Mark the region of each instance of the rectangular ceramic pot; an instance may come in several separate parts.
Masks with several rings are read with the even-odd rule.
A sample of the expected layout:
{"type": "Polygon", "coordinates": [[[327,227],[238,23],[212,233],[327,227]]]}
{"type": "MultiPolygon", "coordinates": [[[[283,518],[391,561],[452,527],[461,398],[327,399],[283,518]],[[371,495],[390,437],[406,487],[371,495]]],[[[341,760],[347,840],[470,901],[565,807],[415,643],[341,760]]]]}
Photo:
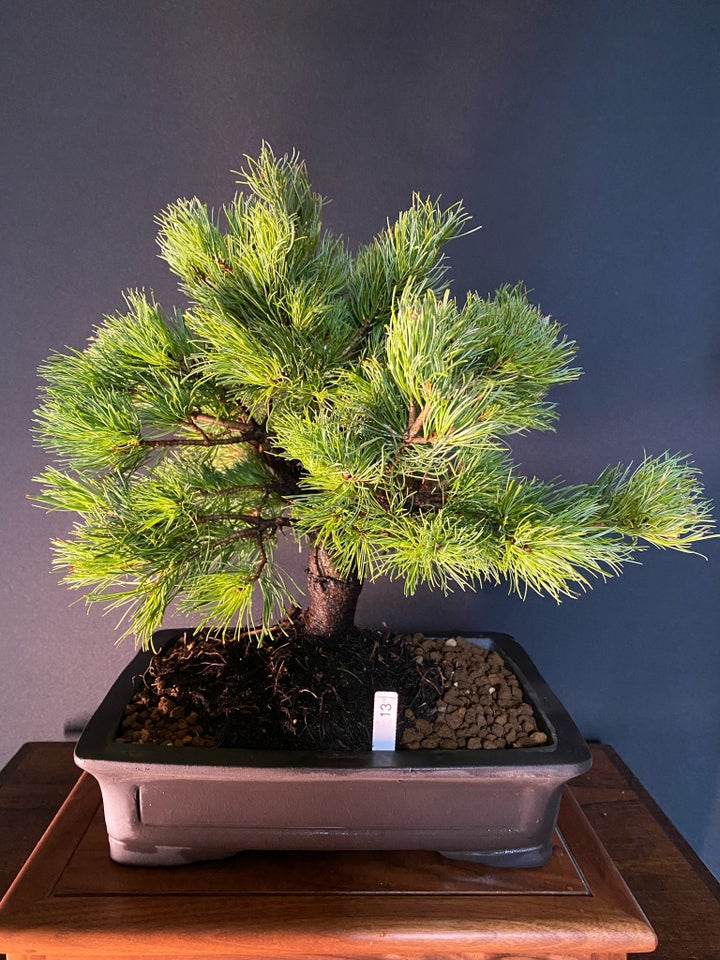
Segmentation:
{"type": "MultiPolygon", "coordinates": [[[[549,858],[563,784],[590,768],[590,752],[576,726],[521,647],[505,634],[486,634],[472,639],[478,645],[497,650],[517,676],[549,740],[546,746],[498,750],[402,750],[345,754],[183,747],[114,742],[124,710],[132,694],[134,678],[143,673],[150,655],[140,652],[116,682],[84,730],[75,750],[76,763],[97,778],[102,791],[111,857],[119,863],[145,865],[172,865],[227,856],[246,849],[378,850],[419,849],[439,851],[448,856],[501,866],[539,866],[549,858]]],[[[156,647],[173,640],[180,631],[161,631],[156,637],[156,647]]]]}

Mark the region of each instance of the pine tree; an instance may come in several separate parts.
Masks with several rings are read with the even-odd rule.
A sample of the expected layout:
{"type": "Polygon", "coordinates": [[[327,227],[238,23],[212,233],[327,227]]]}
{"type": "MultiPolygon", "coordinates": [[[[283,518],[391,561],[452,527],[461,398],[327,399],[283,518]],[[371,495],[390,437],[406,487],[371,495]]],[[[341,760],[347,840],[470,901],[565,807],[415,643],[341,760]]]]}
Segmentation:
{"type": "Polygon", "coordinates": [[[189,305],[169,314],[144,291],[127,292],[124,310],[102,320],[84,350],[53,354],[41,370],[45,383],[35,429],[57,462],[41,475],[37,501],[48,509],[70,511],[79,517],[69,538],[54,542],[55,563],[69,586],[85,591],[87,601],[123,609],[130,632],[147,645],[171,601],[220,630],[251,621],[253,598],[262,598],[261,629],[268,632],[279,610],[299,603],[300,590],[275,561],[275,546],[285,531],[310,545],[304,624],[310,634],[339,637],[352,623],[362,583],[381,577],[402,578],[410,595],[422,582],[445,589],[506,581],[517,591],[569,596],[614,573],[648,545],[688,551],[712,530],[696,469],[682,455],[645,456],[634,469],[614,465],[586,485],[565,486],[519,475],[508,453],[507,438],[530,429],[551,429],[557,415],[548,389],[576,378],[575,345],[529,301],[522,286],[504,287],[488,299],[471,292],[461,303],[446,288],[445,244],[463,234],[469,219],[460,203],[447,207],[415,195],[409,208],[355,253],[321,224],[323,199],[311,190],[305,166],[295,154],[277,159],[267,145],[241,172],[243,190],[217,216],[198,200],[178,200],[158,217],[160,253],[179,280],[189,305]]]}

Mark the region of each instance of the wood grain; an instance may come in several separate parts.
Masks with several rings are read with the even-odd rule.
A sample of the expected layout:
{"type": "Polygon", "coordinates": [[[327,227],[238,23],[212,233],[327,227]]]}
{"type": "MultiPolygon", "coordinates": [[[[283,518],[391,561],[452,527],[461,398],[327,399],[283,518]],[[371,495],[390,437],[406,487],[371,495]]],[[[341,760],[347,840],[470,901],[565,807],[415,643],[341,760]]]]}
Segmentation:
{"type": "Polygon", "coordinates": [[[319,875],[317,855],[298,853],[247,860],[241,857],[203,869],[205,888],[199,896],[190,868],[146,870],[119,867],[96,855],[102,844],[102,828],[97,819],[99,795],[96,783],[84,774],[8,894],[3,906],[1,942],[22,955],[30,946],[51,958],[78,956],[112,957],[124,949],[128,956],[202,956],[296,960],[308,956],[358,958],[370,957],[475,960],[498,960],[502,958],[600,960],[624,957],[628,950],[652,950],[654,935],[591,830],[576,801],[568,794],[562,804],[560,828],[572,856],[559,840],[550,866],[533,871],[513,871],[512,890],[487,891],[498,885],[499,872],[420,854],[388,856],[384,873],[378,859],[350,852],[326,856],[336,867],[319,875]],[[293,878],[289,886],[276,862],[284,856],[293,878]],[[413,865],[422,867],[418,883],[412,883],[413,865]],[[108,869],[116,878],[107,882],[108,869]]]}
{"type": "Polygon", "coordinates": [[[72,761],[73,743],[31,743],[23,746],[0,773],[0,877],[0,898],[5,893],[80,775],[80,771],[72,761]]]}
{"type": "MultiPolygon", "coordinates": [[[[444,887],[431,853],[395,863],[392,879],[384,878],[371,857],[357,876],[345,866],[334,874],[335,897],[318,897],[319,878],[312,892],[297,890],[303,875],[295,869],[284,882],[292,897],[281,889],[279,863],[265,862],[261,896],[249,894],[247,882],[223,897],[207,886],[216,866],[202,865],[196,877],[171,881],[189,869],[146,871],[164,895],[147,898],[134,868],[112,866],[129,880],[124,892],[100,873],[104,859],[93,808],[84,807],[72,849],[91,872],[98,895],[84,898],[72,855],[56,868],[56,881],[39,894],[55,902],[64,932],[55,938],[52,953],[37,941],[31,954],[26,940],[11,959],[58,960],[144,956],[210,958],[337,958],[356,956],[442,958],[446,960],[618,960],[626,954],[612,942],[590,944],[592,900],[571,881],[574,890],[537,892],[522,891],[506,879],[507,889],[493,897],[478,868],[455,868],[453,880],[444,887]],[[558,910],[547,910],[549,902],[572,904],[579,923],[572,949],[541,939],[542,915],[515,919],[507,941],[469,942],[481,922],[498,924],[497,906],[510,897],[518,907],[529,900],[544,902],[544,917],[557,920],[558,910]],[[98,931],[110,899],[142,904],[148,940],[134,932],[113,950],[98,931]],[[168,901],[178,905],[192,893],[198,906],[187,919],[201,931],[197,941],[168,938],[168,901]],[[250,940],[241,953],[228,939],[228,929],[240,919],[247,923],[250,940]],[[358,901],[369,900],[376,906],[374,940],[358,901]],[[414,866],[425,892],[412,894],[408,877],[414,866]],[[309,948],[312,924],[317,920],[320,939],[309,948]],[[286,928],[292,942],[280,943],[278,927],[286,928]],[[271,903],[260,913],[254,908],[262,898],[271,903]],[[495,909],[467,909],[478,901],[495,909]],[[419,925],[420,936],[413,941],[412,924],[419,925]],[[372,882],[378,886],[375,896],[367,893],[372,882]],[[265,896],[274,882],[275,896],[265,896]],[[198,897],[201,884],[208,892],[198,897]]],[[[593,746],[594,769],[573,783],[572,791],[615,861],[615,866],[589,848],[581,852],[575,875],[591,886],[604,877],[612,898],[618,898],[618,867],[661,938],[653,960],[720,960],[720,887],[609,747],[593,746]]],[[[0,776],[0,817],[13,828],[0,830],[0,880],[14,873],[14,864],[26,857],[51,814],[78,774],[71,761],[71,744],[30,744],[23,748],[0,776]]],[[[132,924],[132,906],[109,915],[110,923],[132,924]]],[[[550,886],[569,876],[563,864],[550,886]]],[[[573,817],[573,807],[563,803],[563,817],[573,817]]]]}
{"type": "MultiPolygon", "coordinates": [[[[587,887],[560,837],[556,836],[550,863],[541,870],[506,869],[496,870],[470,863],[450,860],[437,853],[422,851],[355,852],[348,854],[304,851],[296,853],[249,851],[221,861],[189,864],[173,872],[173,892],[202,898],[220,889],[227,895],[310,896],[330,892],[334,894],[371,894],[379,896],[391,894],[496,895],[557,893],[587,895],[587,887]]],[[[157,888],[158,868],[126,867],[108,861],[107,841],[99,792],[96,811],[54,889],[54,896],[83,896],[88,894],[88,878],[92,878],[92,892],[97,896],[139,896],[152,894],[157,888]]]]}
{"type": "MultiPolygon", "coordinates": [[[[609,953],[601,953],[583,954],[581,958],[576,955],[571,957],[567,954],[543,954],[542,956],[525,954],[487,953],[458,954],[444,951],[440,953],[427,954],[427,960],[625,960],[625,954],[609,953]]],[[[313,955],[296,955],[293,960],[345,960],[345,955],[311,954],[313,955]]],[[[7,960],[55,960],[55,956],[33,954],[10,954],[7,960]]],[[[62,953],[62,960],[88,960],[87,954],[70,954],[62,953]]],[[[216,960],[216,954],[202,954],[192,953],[192,960],[216,960]]],[[[128,954],[119,954],[109,955],[103,954],[102,960],[128,960],[128,954]]],[[[159,960],[177,960],[177,954],[154,954],[159,960]]],[[[376,954],[383,960],[395,960],[398,954],[376,954]]],[[[251,955],[237,955],[235,960],[251,960],[251,955]]]]}

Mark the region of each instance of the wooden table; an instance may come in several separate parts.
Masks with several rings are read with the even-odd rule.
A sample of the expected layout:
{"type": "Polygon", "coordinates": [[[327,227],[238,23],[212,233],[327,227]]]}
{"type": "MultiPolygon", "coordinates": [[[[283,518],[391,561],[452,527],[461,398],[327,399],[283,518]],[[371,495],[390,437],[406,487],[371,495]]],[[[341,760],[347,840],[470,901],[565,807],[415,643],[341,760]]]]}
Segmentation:
{"type": "MultiPolygon", "coordinates": [[[[498,871],[446,861],[431,853],[363,854],[244,854],[218,864],[159,870],[120,867],[108,861],[95,782],[84,775],[43,841],[41,865],[36,855],[12,893],[15,909],[10,939],[11,960],[160,957],[297,959],[362,957],[461,960],[616,960],[627,955],[621,939],[644,951],[653,945],[642,917],[586,823],[591,823],[660,939],[654,960],[720,960],[720,902],[718,885],[610,747],[593,746],[593,770],[574,781],[563,801],[558,839],[549,867],[528,871],[498,871]]],[[[71,761],[72,744],[26,744],[0,775],[0,894],[8,887],[80,774],[71,761]]]]}

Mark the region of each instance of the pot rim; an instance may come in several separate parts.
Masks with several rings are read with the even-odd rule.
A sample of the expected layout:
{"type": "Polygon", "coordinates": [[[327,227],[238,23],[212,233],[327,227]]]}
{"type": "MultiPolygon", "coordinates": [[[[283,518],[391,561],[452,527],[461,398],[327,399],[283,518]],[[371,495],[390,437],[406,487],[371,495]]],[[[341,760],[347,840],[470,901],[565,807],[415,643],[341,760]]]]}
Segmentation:
{"type": "MultiPolygon", "coordinates": [[[[506,633],[483,632],[465,638],[489,650],[497,650],[515,674],[549,737],[548,745],[497,750],[410,750],[349,752],[269,750],[220,747],[178,747],[159,744],[120,743],[114,740],[124,709],[132,694],[135,678],[144,672],[152,655],[151,651],[140,651],[121,673],[87,724],[75,748],[75,761],[83,768],[87,762],[118,762],[171,767],[176,766],[266,768],[276,767],[303,770],[360,770],[436,771],[517,768],[538,776],[555,776],[562,770],[566,776],[574,776],[589,768],[591,760],[588,746],[575,724],[521,645],[506,633]]],[[[162,629],[154,634],[153,645],[157,651],[191,629],[162,629]]],[[[435,637],[458,636],[454,634],[433,633],[435,637]]]]}

